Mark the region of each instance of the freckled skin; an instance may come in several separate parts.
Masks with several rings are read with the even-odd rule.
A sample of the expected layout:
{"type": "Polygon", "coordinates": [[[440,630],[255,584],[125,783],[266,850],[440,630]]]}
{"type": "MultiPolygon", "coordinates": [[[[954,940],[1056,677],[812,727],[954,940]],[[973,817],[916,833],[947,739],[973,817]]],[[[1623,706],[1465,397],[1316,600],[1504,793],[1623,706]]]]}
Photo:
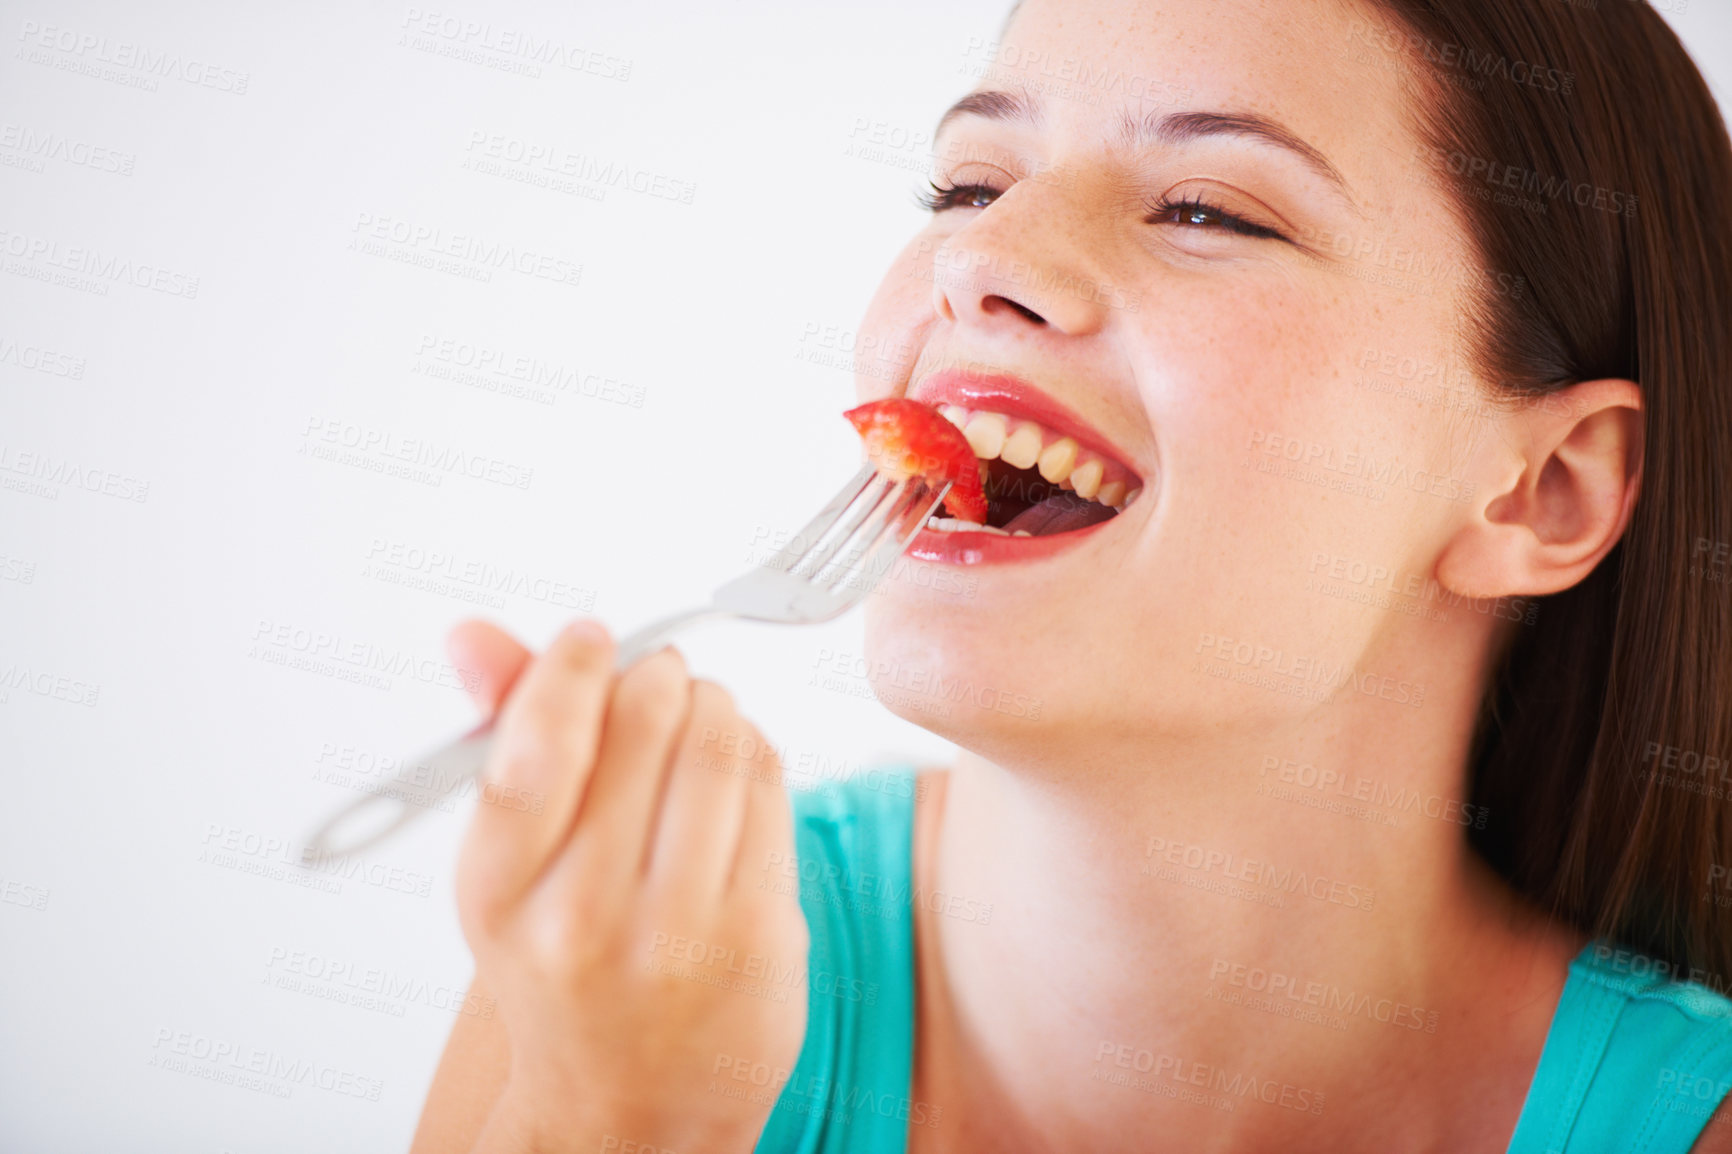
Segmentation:
{"type": "MultiPolygon", "coordinates": [[[[900,380],[860,380],[864,403],[956,366],[1025,377],[1093,425],[1143,478],[1145,494],[1072,548],[1035,562],[974,567],[945,582],[889,576],[868,600],[868,663],[887,706],[960,747],[953,765],[924,779],[913,837],[916,1015],[909,1153],[1180,1150],[1189,1154],[1504,1151],[1582,934],[1526,908],[1469,850],[1459,814],[1475,717],[1498,648],[1520,624],[1495,610],[1578,584],[1618,541],[1640,485],[1641,392],[1627,380],[1573,382],[1550,405],[1492,408],[1467,388],[1463,317],[1513,287],[1478,268],[1451,207],[1427,176],[1406,118],[1426,89],[1364,31],[1372,14],[1342,0],[1025,0],[978,89],[1040,98],[1034,120],[960,116],[935,141],[937,180],[977,190],[946,205],[890,264],[860,338],[911,351],[900,380]],[[1332,1026],[1245,1003],[1253,973],[1407,1008],[1407,1026],[1351,1013],[1332,1026]],[[1205,113],[1272,119],[1324,160],[1234,135],[1175,133],[1205,113]],[[1219,1108],[1170,1091],[1272,1086],[1219,1108]],[[1124,112],[1169,130],[1139,150],[1120,129],[1124,112]],[[1387,790],[1423,800],[1433,814],[1375,800],[1387,790]],[[1414,393],[1404,366],[1427,366],[1435,383],[1414,393]]],[[[780,782],[712,772],[690,755],[702,732],[752,732],[721,688],[692,680],[670,652],[612,680],[606,651],[570,632],[542,658],[475,622],[454,638],[489,710],[506,701],[498,769],[566,802],[524,827],[479,808],[457,885],[478,972],[470,994],[501,1012],[457,1020],[416,1137],[417,1152],[594,1148],[623,1132],[668,1149],[747,1149],[769,1105],[702,1093],[706,1051],[791,1068],[802,1044],[805,1010],[683,981],[676,991],[621,960],[644,928],[669,924],[768,958],[806,956],[807,924],[790,903],[715,889],[717,832],[740,820],[740,860],[789,860],[793,835],[780,782]],[[570,811],[586,779],[623,809],[570,811]],[[624,873],[657,846],[637,889],[624,873]]]]}
{"type": "Polygon", "coordinates": [[[899,380],[858,379],[861,401],[901,394],[931,373],[960,363],[1024,377],[1077,412],[1124,452],[1147,486],[1139,502],[1076,547],[1036,562],[980,567],[954,596],[892,579],[868,604],[868,653],[886,706],[961,747],[920,816],[914,858],[922,885],[998,904],[989,927],[918,910],[920,1002],[914,1097],[946,1107],[943,1127],[911,1130],[911,1151],[1153,1148],[1126,1136],[1156,1133],[1182,1151],[1503,1150],[1523,1102],[1579,934],[1531,912],[1467,850],[1461,825],[1432,820],[1358,821],[1259,794],[1268,760],[1460,800],[1473,721],[1494,656],[1516,626],[1488,598],[1530,598],[1578,583],[1621,535],[1638,485],[1639,393],[1629,382],[1580,382],[1567,418],[1477,404],[1466,367],[1465,312],[1514,290],[1480,268],[1454,208],[1426,174],[1408,117],[1423,90],[1405,63],[1362,35],[1373,14],[1343,0],[1025,0],[975,91],[1021,92],[1039,105],[1035,120],[960,115],[935,141],[935,182],[991,189],[985,205],[944,207],[893,260],[861,326],[883,346],[910,349],[899,380]],[[1406,998],[1439,1014],[1435,1035],[1380,1029],[1327,1030],[1199,997],[1222,959],[1406,998]],[[1225,1113],[1099,1081],[1101,1047],[1110,1043],[1328,1091],[1324,1114],[1247,1106],[1225,1113]],[[1327,901],[1249,902],[1140,875],[1155,835],[1375,890],[1375,915],[1327,901]],[[1350,190],[1344,195],[1294,153],[1233,134],[1129,147],[1119,127],[1124,113],[1211,112],[1269,117],[1327,158],[1350,190]],[[1172,207],[1197,201],[1281,236],[1250,235],[1172,207]],[[1404,366],[1437,367],[1430,392],[1402,391],[1404,366]]]}
{"type": "MultiPolygon", "coordinates": [[[[989,209],[940,212],[892,265],[862,327],[919,350],[911,380],[953,357],[1006,364],[1071,405],[1127,451],[1152,485],[1115,534],[1039,567],[994,573],[968,605],[949,606],[938,623],[917,599],[875,598],[874,655],[894,659],[902,637],[944,629],[943,654],[917,650],[957,673],[1015,665],[1046,637],[1101,658],[1137,641],[1116,681],[1137,683],[1108,703],[1087,678],[1046,682],[1042,754],[1156,720],[1193,732],[1303,712],[1304,702],[1265,694],[1238,700],[1183,668],[1203,633],[1241,638],[1338,663],[1397,664],[1434,641],[1411,621],[1370,617],[1353,604],[1308,596],[1302,587],[1317,552],[1428,573],[1440,539],[1468,505],[1406,490],[1371,501],[1250,469],[1282,458],[1255,451],[1276,436],[1312,451],[1367,452],[1453,477],[1476,434],[1357,386],[1367,349],[1438,364],[1458,355],[1451,319],[1461,289],[1449,276],[1428,279],[1418,293],[1368,280],[1376,266],[1329,253],[1329,237],[1432,252],[1461,266],[1471,263],[1440,193],[1412,179],[1399,75],[1334,63],[1346,42],[1345,19],[1295,19],[1293,5],[1243,2],[1202,5],[1090,5],[1098,19],[1065,19],[1053,4],[1027,4],[1005,42],[1038,45],[1053,57],[1100,61],[1105,72],[1172,80],[1151,87],[1186,107],[1249,109],[1277,118],[1335,161],[1365,207],[1363,218],[1329,194],[1300,164],[1233,140],[1196,143],[1179,158],[1136,157],[1114,144],[1120,99],[1091,104],[1046,95],[1043,129],[972,118],[947,130],[971,154],[1003,155],[1006,164],[964,163],[942,179],[1003,181],[1017,159],[1073,175],[1063,185],[1026,181],[989,209]],[[1276,241],[1195,235],[1143,223],[1138,205],[1176,184],[1234,209],[1269,206],[1320,258],[1276,241]],[[1019,263],[1119,289],[1134,309],[1077,294],[1043,301],[1027,284],[1004,283],[948,289],[957,321],[939,317],[931,269],[940,244],[958,264],[985,258],[993,270],[1019,263]],[[985,299],[997,291],[1042,313],[1045,327],[985,299]],[[1011,634],[996,627],[1005,613],[1027,624],[1011,634]],[[1366,93],[1346,102],[1338,87],[1347,79],[1366,93]]],[[[1031,77],[1001,66],[976,87],[1011,86],[1031,77]]],[[[907,386],[863,378],[858,393],[869,400],[907,386]]],[[[969,736],[990,743],[992,719],[968,715],[969,736]]],[[[1033,758],[1027,734],[1010,725],[1018,750],[1033,758]]]]}

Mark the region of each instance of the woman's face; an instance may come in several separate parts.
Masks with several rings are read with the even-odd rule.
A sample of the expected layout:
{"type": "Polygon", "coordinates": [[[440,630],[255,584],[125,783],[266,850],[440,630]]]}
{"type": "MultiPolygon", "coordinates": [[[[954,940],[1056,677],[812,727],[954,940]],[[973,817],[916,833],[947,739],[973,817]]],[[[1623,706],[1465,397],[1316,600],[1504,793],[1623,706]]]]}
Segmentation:
{"type": "Polygon", "coordinates": [[[1044,452],[1065,432],[1141,495],[1113,518],[1061,537],[920,538],[916,570],[887,580],[869,610],[869,660],[878,694],[895,712],[1006,765],[1160,732],[1175,738],[1274,724],[1314,711],[1331,689],[1400,715],[1437,691],[1425,663],[1444,637],[1490,627],[1491,615],[1426,599],[1424,590],[1446,541],[1493,494],[1495,421],[1462,394],[1463,310],[1491,306],[1520,286],[1479,271],[1445,192],[1429,181],[1407,102],[1421,97],[1370,11],[1339,0],[1025,0],[968,99],[942,125],[934,155],[938,210],[891,266],[862,326],[879,344],[911,350],[893,382],[861,373],[862,399],[902,394],[1007,416],[1009,433],[1032,417],[1044,452]]]}

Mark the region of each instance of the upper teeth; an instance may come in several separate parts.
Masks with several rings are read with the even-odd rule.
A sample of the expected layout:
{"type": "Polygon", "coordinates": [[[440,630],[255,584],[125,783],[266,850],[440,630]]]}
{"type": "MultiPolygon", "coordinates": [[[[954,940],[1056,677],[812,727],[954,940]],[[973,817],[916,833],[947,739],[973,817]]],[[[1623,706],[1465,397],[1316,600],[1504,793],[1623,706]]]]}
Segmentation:
{"type": "Polygon", "coordinates": [[[1127,508],[1141,493],[1141,487],[1131,488],[1137,479],[1118,464],[1080,447],[1075,439],[1048,431],[1033,421],[984,410],[971,410],[954,404],[939,406],[942,414],[962,430],[978,459],[1000,459],[1018,468],[1037,468],[1041,476],[1050,483],[1075,491],[1077,495],[1118,509],[1127,508]]]}

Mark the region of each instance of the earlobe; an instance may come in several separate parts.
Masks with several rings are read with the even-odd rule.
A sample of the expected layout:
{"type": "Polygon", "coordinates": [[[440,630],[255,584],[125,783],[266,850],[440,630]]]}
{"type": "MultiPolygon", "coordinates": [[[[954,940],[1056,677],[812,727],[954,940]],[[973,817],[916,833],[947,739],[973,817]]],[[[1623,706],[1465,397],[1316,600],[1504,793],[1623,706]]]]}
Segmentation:
{"type": "Polygon", "coordinates": [[[1505,417],[1506,441],[1516,450],[1505,475],[1486,487],[1489,497],[1450,542],[1438,562],[1438,582],[1453,591],[1475,596],[1538,596],[1557,592],[1580,583],[1616,544],[1626,530],[1641,484],[1644,427],[1641,392],[1635,383],[1617,378],[1577,383],[1520,406],[1505,417]]]}

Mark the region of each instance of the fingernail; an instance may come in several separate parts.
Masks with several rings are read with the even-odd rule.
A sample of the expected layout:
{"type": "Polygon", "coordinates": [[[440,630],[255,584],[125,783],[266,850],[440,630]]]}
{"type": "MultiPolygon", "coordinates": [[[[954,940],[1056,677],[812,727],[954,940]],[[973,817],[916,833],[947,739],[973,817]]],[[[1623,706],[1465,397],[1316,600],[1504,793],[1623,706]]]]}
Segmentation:
{"type": "Polygon", "coordinates": [[[606,641],[608,637],[606,629],[597,621],[585,618],[574,622],[566,627],[564,632],[567,639],[588,644],[599,644],[606,641]]]}

